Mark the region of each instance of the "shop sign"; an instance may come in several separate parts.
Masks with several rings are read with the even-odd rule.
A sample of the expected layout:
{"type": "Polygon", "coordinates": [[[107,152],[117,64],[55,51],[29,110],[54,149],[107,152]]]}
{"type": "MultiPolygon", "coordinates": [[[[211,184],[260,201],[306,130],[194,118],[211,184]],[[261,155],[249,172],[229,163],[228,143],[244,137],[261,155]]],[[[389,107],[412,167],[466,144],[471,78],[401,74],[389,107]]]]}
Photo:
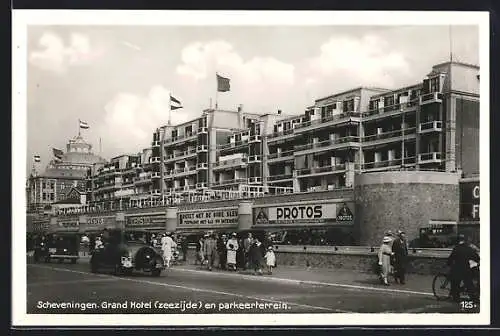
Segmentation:
{"type": "Polygon", "coordinates": [[[460,183],[460,220],[468,220],[479,221],[480,190],[479,181],[475,182],[464,182],[460,183]]]}
{"type": "Polygon", "coordinates": [[[87,217],[87,221],[85,225],[83,225],[85,230],[101,230],[107,227],[111,226],[111,227],[115,225],[115,216],[108,216],[104,217],[87,217]]]}
{"type": "Polygon", "coordinates": [[[255,224],[259,225],[266,224],[304,224],[317,223],[324,224],[340,222],[349,222],[354,220],[353,210],[353,204],[349,205],[346,203],[304,203],[302,204],[294,204],[271,207],[260,207],[254,209],[254,214],[255,224]]]}
{"type": "Polygon", "coordinates": [[[180,226],[234,226],[238,224],[238,208],[229,208],[207,209],[200,210],[183,212],[179,212],[178,217],[180,226]]]}
{"type": "Polygon", "coordinates": [[[130,216],[126,216],[125,225],[129,228],[142,228],[161,227],[165,227],[166,220],[165,217],[165,213],[160,215],[148,215],[130,216]]]}

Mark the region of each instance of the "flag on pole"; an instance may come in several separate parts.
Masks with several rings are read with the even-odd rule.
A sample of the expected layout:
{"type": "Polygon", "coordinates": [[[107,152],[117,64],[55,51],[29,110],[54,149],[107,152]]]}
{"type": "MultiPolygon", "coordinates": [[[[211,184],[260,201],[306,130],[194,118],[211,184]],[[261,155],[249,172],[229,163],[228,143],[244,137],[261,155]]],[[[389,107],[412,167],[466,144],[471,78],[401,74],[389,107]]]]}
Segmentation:
{"type": "Polygon", "coordinates": [[[182,108],[181,102],[177,99],[171,95],[170,96],[170,109],[173,110],[179,109],[182,108]]]}
{"type": "Polygon", "coordinates": [[[228,78],[223,77],[217,74],[216,73],[217,81],[217,91],[220,92],[225,92],[230,91],[230,79],[228,78]]]}
{"type": "Polygon", "coordinates": [[[54,157],[58,159],[62,159],[62,158],[64,154],[65,153],[61,150],[56,148],[53,148],[53,153],[54,157]]]}
{"type": "Polygon", "coordinates": [[[41,158],[40,155],[34,155],[34,162],[41,162],[41,158]]]}
{"type": "Polygon", "coordinates": [[[88,129],[89,127],[88,123],[84,121],[79,120],[79,127],[82,129],[88,129]]]}

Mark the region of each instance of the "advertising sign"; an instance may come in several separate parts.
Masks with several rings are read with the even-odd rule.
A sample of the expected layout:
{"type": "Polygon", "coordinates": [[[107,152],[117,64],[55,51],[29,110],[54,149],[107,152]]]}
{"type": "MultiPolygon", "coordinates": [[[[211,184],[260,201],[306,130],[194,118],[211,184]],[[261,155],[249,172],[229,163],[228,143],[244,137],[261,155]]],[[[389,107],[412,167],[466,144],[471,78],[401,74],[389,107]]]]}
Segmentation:
{"type": "Polygon", "coordinates": [[[159,214],[149,215],[142,215],[126,216],[125,224],[126,228],[133,228],[137,229],[142,228],[140,229],[147,228],[159,228],[164,229],[166,224],[166,216],[163,212],[159,214]]]}
{"type": "Polygon", "coordinates": [[[228,208],[207,209],[192,211],[181,212],[178,214],[179,222],[179,226],[183,226],[186,227],[190,226],[194,227],[203,226],[216,226],[220,227],[224,226],[233,227],[238,225],[238,208],[234,207],[226,207],[228,208]]]}
{"type": "Polygon", "coordinates": [[[479,181],[474,182],[464,182],[460,183],[460,220],[467,221],[479,221],[479,212],[480,196],[480,192],[479,181]]]}
{"type": "Polygon", "coordinates": [[[57,227],[54,228],[55,231],[61,231],[65,232],[78,231],[80,223],[76,220],[63,219],[57,221],[57,227]]]}
{"type": "Polygon", "coordinates": [[[348,223],[354,220],[353,210],[354,208],[353,203],[349,204],[345,203],[331,202],[333,203],[305,203],[276,206],[254,208],[254,219],[256,225],[307,224],[328,224],[341,222],[348,223]]]}
{"type": "Polygon", "coordinates": [[[82,225],[84,231],[98,231],[108,227],[114,227],[116,224],[115,216],[106,216],[92,217],[88,216],[86,220],[86,223],[82,225]]]}

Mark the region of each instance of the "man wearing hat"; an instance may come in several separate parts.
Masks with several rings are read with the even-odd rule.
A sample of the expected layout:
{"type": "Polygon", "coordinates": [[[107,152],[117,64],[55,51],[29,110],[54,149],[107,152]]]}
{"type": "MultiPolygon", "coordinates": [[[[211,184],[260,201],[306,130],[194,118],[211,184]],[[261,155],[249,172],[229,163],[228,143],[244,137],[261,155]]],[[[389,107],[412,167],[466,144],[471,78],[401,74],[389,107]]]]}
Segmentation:
{"type": "Polygon", "coordinates": [[[405,237],[405,233],[399,230],[397,233],[397,237],[394,240],[392,244],[392,251],[394,254],[394,277],[396,283],[405,284],[405,279],[406,265],[408,253],[408,249],[407,244],[405,237]]]}
{"type": "Polygon", "coordinates": [[[473,281],[473,272],[470,261],[477,263],[479,263],[479,254],[468,244],[466,244],[465,236],[462,234],[458,234],[458,242],[452,251],[448,259],[447,263],[450,267],[451,285],[451,295],[454,301],[460,301],[460,291],[459,293],[460,284],[463,280],[465,286],[471,297],[474,301],[477,301],[477,296],[473,288],[472,279],[473,281]]]}
{"type": "Polygon", "coordinates": [[[236,270],[236,256],[239,246],[236,233],[232,233],[231,238],[227,241],[226,245],[227,253],[227,267],[233,270],[236,270]]]}
{"type": "Polygon", "coordinates": [[[208,262],[208,270],[211,271],[216,257],[217,251],[217,244],[213,233],[209,234],[208,233],[208,237],[205,240],[203,246],[204,254],[208,262]]]}
{"type": "Polygon", "coordinates": [[[222,234],[217,240],[217,251],[219,258],[219,268],[223,270],[225,270],[226,269],[227,255],[226,245],[227,241],[227,236],[226,234],[222,234]]]}

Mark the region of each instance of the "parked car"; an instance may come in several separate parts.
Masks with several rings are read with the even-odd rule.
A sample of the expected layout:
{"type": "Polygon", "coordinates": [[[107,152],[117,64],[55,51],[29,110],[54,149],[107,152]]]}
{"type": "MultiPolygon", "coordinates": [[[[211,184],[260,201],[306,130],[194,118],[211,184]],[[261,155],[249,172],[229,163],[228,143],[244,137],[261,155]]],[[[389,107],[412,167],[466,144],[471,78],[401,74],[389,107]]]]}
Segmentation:
{"type": "Polygon", "coordinates": [[[102,247],[93,251],[90,261],[91,271],[96,272],[103,269],[111,269],[115,275],[130,274],[136,271],[150,273],[154,276],[159,276],[165,267],[164,261],[160,251],[151,245],[151,233],[146,231],[113,229],[108,231],[108,236],[104,238],[104,243],[102,247]]]}
{"type": "Polygon", "coordinates": [[[34,257],[35,262],[43,261],[47,263],[56,260],[61,263],[67,260],[74,264],[76,263],[79,258],[79,238],[78,234],[70,233],[58,233],[56,234],[50,234],[46,236],[44,240],[39,241],[35,246],[34,257]]]}

